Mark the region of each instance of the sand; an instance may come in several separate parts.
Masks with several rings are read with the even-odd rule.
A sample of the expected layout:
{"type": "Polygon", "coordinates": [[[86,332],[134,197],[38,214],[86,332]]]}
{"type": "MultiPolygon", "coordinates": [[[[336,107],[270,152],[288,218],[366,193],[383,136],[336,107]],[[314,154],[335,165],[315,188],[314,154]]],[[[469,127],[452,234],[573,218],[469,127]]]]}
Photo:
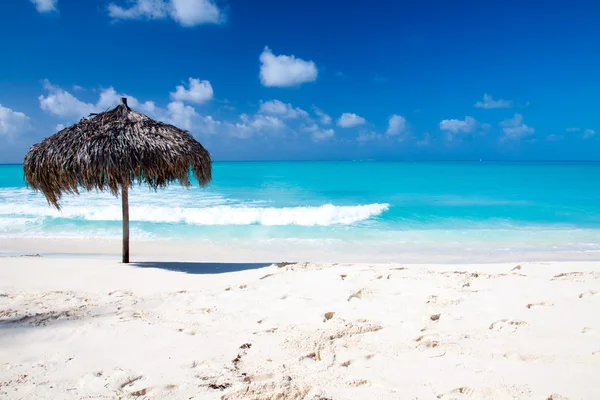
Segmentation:
{"type": "Polygon", "coordinates": [[[345,264],[300,263],[272,265],[267,263],[241,264],[178,262],[149,262],[122,266],[115,257],[0,257],[0,399],[308,399],[312,400],[375,399],[600,399],[600,262],[511,263],[466,265],[345,264]]]}

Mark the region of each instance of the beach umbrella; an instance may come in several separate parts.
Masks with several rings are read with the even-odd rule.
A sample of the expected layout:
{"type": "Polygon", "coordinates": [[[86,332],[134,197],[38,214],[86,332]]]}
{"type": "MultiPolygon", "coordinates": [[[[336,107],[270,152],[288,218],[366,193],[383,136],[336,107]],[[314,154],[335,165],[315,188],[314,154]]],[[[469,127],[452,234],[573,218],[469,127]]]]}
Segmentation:
{"type": "Polygon", "coordinates": [[[135,184],[146,184],[153,189],[163,188],[176,181],[186,187],[191,186],[189,173],[190,168],[200,185],[205,185],[211,181],[211,157],[208,151],[186,131],[171,125],[156,121],[128,107],[126,98],[122,98],[120,105],[113,109],[99,114],[94,114],[32,146],[24,158],[24,173],[28,186],[43,193],[51,206],[60,209],[60,199],[64,193],[78,194],[81,189],[107,191],[122,198],[123,228],[123,263],[129,263],[129,218],[128,189],[135,184]]]}

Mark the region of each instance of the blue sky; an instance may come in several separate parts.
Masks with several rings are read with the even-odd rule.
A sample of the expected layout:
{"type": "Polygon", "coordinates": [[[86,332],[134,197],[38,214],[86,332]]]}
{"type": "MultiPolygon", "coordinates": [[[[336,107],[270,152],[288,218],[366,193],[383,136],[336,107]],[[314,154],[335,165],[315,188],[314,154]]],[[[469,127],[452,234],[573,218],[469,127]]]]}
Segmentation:
{"type": "Polygon", "coordinates": [[[600,160],[600,30],[598,26],[600,3],[593,1],[516,1],[506,0],[420,1],[222,0],[13,0],[2,2],[0,16],[1,51],[0,80],[0,162],[20,162],[30,145],[89,114],[113,107],[121,95],[127,95],[134,109],[189,130],[210,150],[216,160],[320,159],[441,160],[467,159],[534,160],[543,159],[600,160]]]}

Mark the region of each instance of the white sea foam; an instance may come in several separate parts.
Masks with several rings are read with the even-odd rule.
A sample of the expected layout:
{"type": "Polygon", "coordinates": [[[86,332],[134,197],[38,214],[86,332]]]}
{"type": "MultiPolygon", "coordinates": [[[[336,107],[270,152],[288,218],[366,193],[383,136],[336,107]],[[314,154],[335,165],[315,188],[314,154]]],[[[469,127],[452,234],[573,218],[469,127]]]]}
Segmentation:
{"type": "MultiPolygon", "coordinates": [[[[388,204],[375,204],[349,206],[337,206],[330,204],[312,207],[281,207],[221,206],[212,206],[199,208],[138,205],[130,209],[130,221],[162,223],[183,223],[193,225],[248,225],[283,226],[289,225],[306,226],[328,226],[338,224],[351,224],[362,221],[381,214],[389,208],[388,204]]],[[[90,205],[72,205],[59,211],[40,204],[10,204],[0,204],[0,217],[5,216],[64,218],[71,219],[93,221],[118,221],[122,219],[121,208],[115,205],[99,207],[90,205]]]]}

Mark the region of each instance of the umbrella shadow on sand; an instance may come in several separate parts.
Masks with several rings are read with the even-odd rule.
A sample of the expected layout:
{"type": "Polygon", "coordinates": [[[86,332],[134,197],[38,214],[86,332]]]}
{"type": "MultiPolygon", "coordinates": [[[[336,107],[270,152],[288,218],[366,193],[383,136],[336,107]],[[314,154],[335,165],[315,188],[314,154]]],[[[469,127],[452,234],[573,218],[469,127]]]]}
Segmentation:
{"type": "Polygon", "coordinates": [[[227,273],[264,268],[272,265],[276,263],[229,263],[207,262],[136,262],[130,264],[140,268],[155,268],[191,274],[216,274],[227,273]]]}

